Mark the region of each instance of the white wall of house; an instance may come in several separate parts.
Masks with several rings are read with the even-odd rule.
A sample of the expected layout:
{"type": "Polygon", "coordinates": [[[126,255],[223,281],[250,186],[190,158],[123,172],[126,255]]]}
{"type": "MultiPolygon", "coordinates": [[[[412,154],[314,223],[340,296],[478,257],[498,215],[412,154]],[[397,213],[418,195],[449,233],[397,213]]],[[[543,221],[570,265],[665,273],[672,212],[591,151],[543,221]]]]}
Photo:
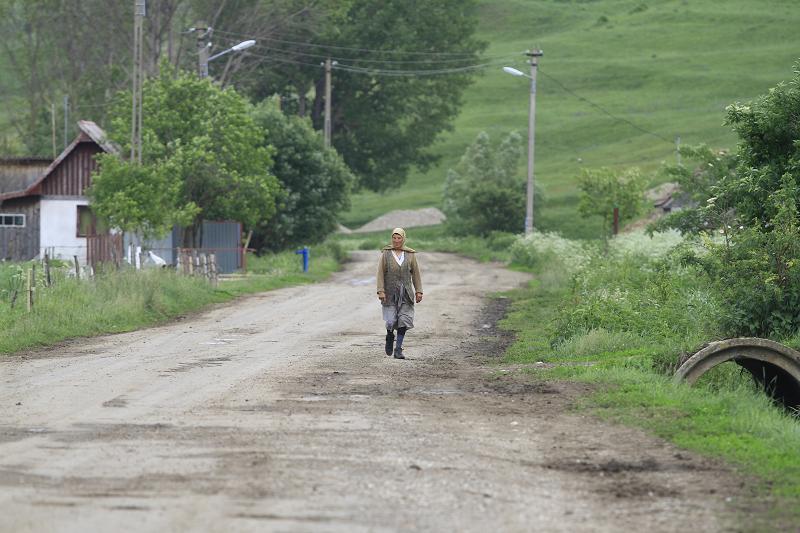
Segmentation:
{"type": "Polygon", "coordinates": [[[52,250],[54,258],[72,260],[75,255],[81,264],[86,264],[87,258],[87,239],[83,237],[77,237],[77,228],[78,206],[90,204],[87,199],[42,199],[40,205],[40,246],[42,255],[47,251],[52,250]]]}

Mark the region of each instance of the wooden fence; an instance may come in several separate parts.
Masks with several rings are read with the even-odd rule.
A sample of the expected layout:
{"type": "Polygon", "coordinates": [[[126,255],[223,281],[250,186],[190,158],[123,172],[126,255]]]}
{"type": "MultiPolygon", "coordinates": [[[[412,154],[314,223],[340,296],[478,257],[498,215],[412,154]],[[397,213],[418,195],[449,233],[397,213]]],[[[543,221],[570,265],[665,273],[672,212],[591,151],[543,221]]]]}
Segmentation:
{"type": "Polygon", "coordinates": [[[219,279],[219,274],[217,261],[217,257],[215,253],[204,253],[196,249],[182,248],[177,248],[177,262],[176,266],[177,272],[185,275],[205,277],[212,285],[217,286],[219,279]]]}

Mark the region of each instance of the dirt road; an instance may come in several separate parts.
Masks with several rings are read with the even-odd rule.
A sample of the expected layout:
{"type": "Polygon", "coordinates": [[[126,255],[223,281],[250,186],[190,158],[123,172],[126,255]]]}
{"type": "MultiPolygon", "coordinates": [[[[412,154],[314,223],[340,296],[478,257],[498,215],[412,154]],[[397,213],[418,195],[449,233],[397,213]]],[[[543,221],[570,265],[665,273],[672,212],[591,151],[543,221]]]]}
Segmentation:
{"type": "Polygon", "coordinates": [[[420,256],[426,287],[425,301],[417,307],[417,328],[407,334],[405,362],[382,355],[382,325],[374,288],[375,253],[362,252],[329,282],[257,295],[163,327],[71,343],[54,349],[0,359],[0,531],[481,531],[715,531],[735,529],[738,480],[716,465],[677,450],[638,431],[605,424],[568,409],[582,386],[530,384],[487,361],[501,346],[493,326],[503,302],[487,303],[486,293],[519,286],[525,275],[445,254],[424,254],[420,256]]]}

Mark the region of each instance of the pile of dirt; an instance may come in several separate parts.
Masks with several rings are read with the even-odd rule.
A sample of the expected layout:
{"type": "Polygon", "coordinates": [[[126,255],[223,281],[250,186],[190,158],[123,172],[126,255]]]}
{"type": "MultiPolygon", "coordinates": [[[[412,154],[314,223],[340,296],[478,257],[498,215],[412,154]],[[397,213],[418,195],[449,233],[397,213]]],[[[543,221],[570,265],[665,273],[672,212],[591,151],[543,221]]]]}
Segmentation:
{"type": "Polygon", "coordinates": [[[358,228],[353,230],[354,233],[362,233],[386,230],[390,230],[397,227],[408,228],[413,227],[437,225],[445,221],[446,217],[439,209],[433,207],[414,210],[395,210],[387,213],[358,228]]]}

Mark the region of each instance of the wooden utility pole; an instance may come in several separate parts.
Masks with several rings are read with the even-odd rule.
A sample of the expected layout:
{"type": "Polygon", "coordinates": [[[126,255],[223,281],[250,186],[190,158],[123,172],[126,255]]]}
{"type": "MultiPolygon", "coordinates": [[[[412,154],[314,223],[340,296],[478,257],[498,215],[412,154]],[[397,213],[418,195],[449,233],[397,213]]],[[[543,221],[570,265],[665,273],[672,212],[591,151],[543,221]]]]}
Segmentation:
{"type": "Polygon", "coordinates": [[[528,138],[528,158],[527,181],[527,194],[525,228],[525,234],[530,234],[533,230],[534,218],[533,214],[534,204],[534,162],[535,128],[536,90],[537,69],[539,57],[543,56],[543,52],[539,49],[535,49],[526,53],[530,60],[531,71],[530,76],[531,82],[529,115],[528,138]]]}
{"type": "Polygon", "coordinates": [[[52,148],[53,158],[55,159],[57,155],[56,148],[56,129],[55,108],[55,104],[51,102],[51,124],[52,144],[52,148]]]}
{"type": "Polygon", "coordinates": [[[331,74],[332,66],[332,62],[330,58],[327,58],[324,64],[325,70],[325,91],[324,102],[325,106],[324,113],[324,145],[327,149],[331,144],[331,135],[332,131],[331,122],[331,106],[332,78],[331,74]]]}
{"type": "Polygon", "coordinates": [[[68,126],[69,104],[69,95],[65,95],[63,98],[64,125],[64,136],[63,141],[65,151],[68,144],[68,126]]]}
{"type": "Polygon", "coordinates": [[[131,145],[131,151],[130,158],[131,162],[141,163],[142,139],[142,94],[143,72],[143,20],[146,15],[146,0],[134,0],[134,48],[132,100],[131,145]]]}

